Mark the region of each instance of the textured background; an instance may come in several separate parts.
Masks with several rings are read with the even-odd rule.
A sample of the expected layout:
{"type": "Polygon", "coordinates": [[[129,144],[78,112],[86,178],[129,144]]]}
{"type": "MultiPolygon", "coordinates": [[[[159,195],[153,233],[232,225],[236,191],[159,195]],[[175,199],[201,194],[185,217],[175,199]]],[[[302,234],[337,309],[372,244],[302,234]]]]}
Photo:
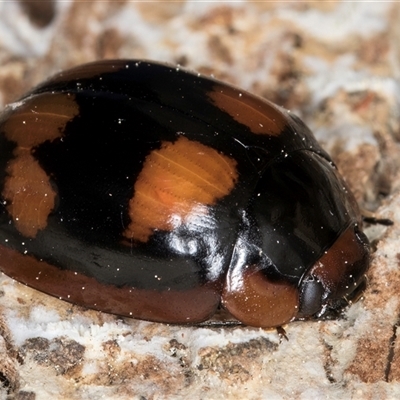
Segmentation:
{"type": "Polygon", "coordinates": [[[96,59],[121,57],[154,59],[182,65],[233,83],[291,109],[306,121],[335,160],[363,208],[393,220],[395,224],[388,228],[380,226],[366,228],[374,248],[369,287],[362,301],[352,306],[342,318],[336,321],[291,323],[286,329],[289,340],[280,342],[277,333],[242,327],[218,329],[172,326],[120,318],[76,307],[32,290],[4,276],[0,276],[0,379],[3,383],[0,400],[12,396],[17,399],[163,399],[167,398],[232,399],[344,398],[353,399],[400,399],[400,345],[396,335],[400,316],[400,178],[399,174],[400,108],[400,4],[384,2],[224,2],[32,1],[0,1],[0,109],[35,84],[61,69],[96,59]]]}

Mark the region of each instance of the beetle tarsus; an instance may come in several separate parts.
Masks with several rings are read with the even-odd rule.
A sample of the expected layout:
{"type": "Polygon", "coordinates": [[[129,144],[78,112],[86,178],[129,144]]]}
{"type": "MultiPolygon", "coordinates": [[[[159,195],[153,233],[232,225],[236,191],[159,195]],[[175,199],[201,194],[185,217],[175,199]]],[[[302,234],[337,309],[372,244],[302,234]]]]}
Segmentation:
{"type": "Polygon", "coordinates": [[[363,216],[363,221],[366,223],[373,225],[378,225],[391,226],[395,223],[390,219],[386,218],[380,218],[369,216],[363,216]]]}
{"type": "Polygon", "coordinates": [[[286,333],[286,331],[282,326],[278,326],[277,328],[276,326],[276,330],[279,336],[279,343],[281,344],[283,339],[286,339],[286,341],[289,341],[288,337],[286,333]]]}

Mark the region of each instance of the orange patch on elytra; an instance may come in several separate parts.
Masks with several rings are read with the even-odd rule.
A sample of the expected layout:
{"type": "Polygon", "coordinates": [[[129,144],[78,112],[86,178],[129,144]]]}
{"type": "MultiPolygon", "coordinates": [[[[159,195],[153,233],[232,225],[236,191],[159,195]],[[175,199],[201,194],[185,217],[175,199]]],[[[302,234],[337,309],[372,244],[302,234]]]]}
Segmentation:
{"type": "Polygon", "coordinates": [[[236,121],[248,127],[254,134],[263,134],[277,136],[282,132],[286,124],[285,115],[276,106],[264,99],[255,96],[232,87],[215,84],[213,90],[207,94],[216,106],[231,116],[236,121]]]}
{"type": "Polygon", "coordinates": [[[59,93],[55,94],[45,93],[27,99],[13,109],[9,109],[1,128],[6,138],[17,145],[13,153],[14,157],[8,164],[6,168],[7,175],[5,179],[2,195],[7,203],[6,208],[14,222],[15,226],[22,235],[29,237],[35,237],[38,231],[47,227],[47,219],[54,207],[56,194],[50,183],[50,178],[42,168],[32,154],[33,148],[47,140],[51,141],[62,136],[66,123],[79,113],[79,108],[74,100],[74,96],[59,93]]]}
{"type": "Polygon", "coordinates": [[[85,64],[79,65],[64,71],[51,77],[48,81],[44,82],[45,85],[53,84],[57,84],[63,82],[68,82],[77,81],[85,79],[92,79],[103,75],[109,73],[115,73],[123,69],[127,69],[127,60],[109,59],[111,60],[103,60],[100,62],[97,61],[85,64]]]}
{"type": "Polygon", "coordinates": [[[79,108],[72,95],[57,93],[45,93],[33,96],[25,100],[7,115],[2,128],[7,139],[16,143],[19,147],[32,148],[48,140],[52,141],[57,138],[62,136],[62,132],[67,122],[69,121],[79,113],[79,108]]]}
{"type": "Polygon", "coordinates": [[[165,230],[170,231],[193,214],[207,214],[206,206],[215,204],[217,200],[229,194],[237,180],[236,161],[212,148],[195,141],[191,141],[184,137],[180,137],[176,142],[163,142],[161,148],[153,151],[146,157],[143,167],[134,186],[134,195],[129,204],[129,214],[131,222],[124,233],[125,238],[146,242],[155,230],[165,230]]]}
{"type": "Polygon", "coordinates": [[[15,226],[22,235],[29,237],[35,237],[38,231],[45,228],[47,224],[47,218],[54,207],[55,198],[56,194],[53,189],[50,183],[49,178],[34,158],[30,155],[28,151],[21,151],[17,158],[11,161],[6,170],[9,176],[6,180],[2,193],[7,202],[7,210],[13,218],[15,226]]]}

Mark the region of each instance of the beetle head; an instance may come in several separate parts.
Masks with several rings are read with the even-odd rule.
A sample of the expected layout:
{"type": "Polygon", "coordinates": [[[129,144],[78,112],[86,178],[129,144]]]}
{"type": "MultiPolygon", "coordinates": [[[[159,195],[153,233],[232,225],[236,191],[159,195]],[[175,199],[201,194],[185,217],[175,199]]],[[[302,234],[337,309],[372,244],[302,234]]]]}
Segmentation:
{"type": "Polygon", "coordinates": [[[358,300],[366,286],[366,278],[365,274],[369,266],[370,259],[369,252],[369,243],[367,237],[359,229],[357,224],[346,229],[342,234],[335,242],[307,272],[302,279],[299,286],[300,298],[298,318],[312,318],[327,317],[340,311],[345,305],[358,300]]]}

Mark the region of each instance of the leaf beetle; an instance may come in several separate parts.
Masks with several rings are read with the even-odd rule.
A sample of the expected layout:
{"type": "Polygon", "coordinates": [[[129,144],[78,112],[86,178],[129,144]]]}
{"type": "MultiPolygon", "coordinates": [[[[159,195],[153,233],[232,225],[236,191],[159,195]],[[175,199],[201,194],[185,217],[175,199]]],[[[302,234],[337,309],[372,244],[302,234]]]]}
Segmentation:
{"type": "Polygon", "coordinates": [[[131,60],[107,60],[84,65],[59,73],[7,107],[0,116],[0,190],[2,202],[0,225],[0,269],[9,276],[32,287],[75,304],[114,314],[167,323],[197,323],[208,320],[220,305],[245,325],[267,328],[278,327],[296,319],[320,318],[341,310],[350,301],[358,298],[366,286],[365,274],[369,266],[369,243],[361,230],[362,220],[356,202],[329,156],[320,146],[311,132],[298,117],[268,101],[222,82],[160,63],[131,60]]]}

